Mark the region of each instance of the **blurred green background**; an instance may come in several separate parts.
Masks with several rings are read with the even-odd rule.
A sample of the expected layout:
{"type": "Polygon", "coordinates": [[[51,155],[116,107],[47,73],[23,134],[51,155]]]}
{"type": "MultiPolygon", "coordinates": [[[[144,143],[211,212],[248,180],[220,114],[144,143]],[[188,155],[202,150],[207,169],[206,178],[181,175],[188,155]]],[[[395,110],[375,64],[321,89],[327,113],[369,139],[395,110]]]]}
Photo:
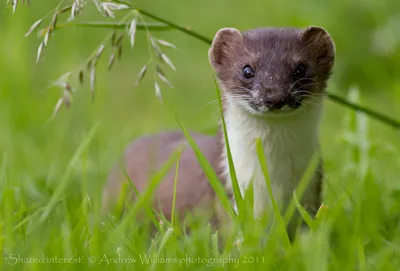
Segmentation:
{"type": "MultiPolygon", "coordinates": [[[[22,38],[30,26],[57,6],[58,0],[31,0],[31,6],[19,5],[14,15],[10,5],[3,0],[0,7],[0,253],[28,255],[65,256],[99,256],[105,253],[116,256],[120,247],[137,252],[147,251],[149,236],[141,233],[128,217],[122,224],[122,230],[114,231],[113,224],[96,215],[99,206],[100,191],[110,169],[130,141],[140,136],[168,129],[179,129],[172,108],[187,129],[211,134],[216,131],[219,119],[213,75],[207,56],[208,45],[176,31],[152,32],[154,36],[172,42],[178,49],[162,48],[176,67],[176,72],[164,65],[166,76],[175,88],[160,83],[163,99],[163,104],[155,97],[153,82],[154,71],[150,69],[139,87],[134,86],[138,72],[150,57],[144,31],[138,31],[134,50],[130,49],[128,38],[123,38],[123,59],[115,63],[112,71],[106,71],[111,50],[107,47],[98,65],[95,99],[92,103],[87,73],[84,86],[79,87],[76,76],[72,82],[77,91],[70,109],[63,108],[55,119],[48,121],[63,89],[48,86],[63,74],[81,67],[109,33],[108,29],[69,27],[61,29],[52,36],[40,62],[36,65],[36,53],[41,40],[36,37],[36,31],[27,38],[22,38]],[[92,142],[88,133],[96,123],[100,123],[92,142]],[[81,143],[90,140],[89,150],[81,143]],[[79,148],[81,155],[73,157],[79,148]]],[[[328,263],[335,270],[398,270],[399,236],[400,183],[399,179],[400,157],[399,131],[361,115],[355,116],[352,111],[327,99],[321,130],[321,142],[325,165],[326,184],[324,201],[333,215],[332,238],[328,240],[324,228],[304,239],[287,255],[276,247],[263,253],[282,270],[327,270],[328,263]]],[[[175,23],[189,27],[210,38],[222,27],[235,27],[241,30],[266,26],[305,27],[309,25],[319,25],[327,29],[335,41],[337,55],[333,76],[327,89],[332,93],[348,98],[350,89],[359,89],[358,103],[400,120],[400,0],[358,0],[250,1],[214,0],[192,1],[130,0],[131,4],[175,23]]],[[[203,228],[199,227],[190,238],[168,244],[169,255],[185,253],[209,258],[211,252],[203,228]]],[[[102,17],[96,9],[87,5],[77,21],[113,21],[102,17]]],[[[36,270],[45,270],[43,265],[15,265],[16,270],[30,266],[36,270]]],[[[4,265],[0,256],[0,270],[11,270],[10,264],[4,265]]],[[[168,267],[175,271],[175,266],[161,266],[160,271],[168,267]]],[[[124,17],[124,12],[117,12],[118,18],[124,17]]],[[[59,18],[59,23],[67,19],[65,15],[59,18]]],[[[113,266],[118,270],[126,270],[121,266],[113,266]]],[[[41,27],[49,23],[49,17],[41,27]]]]}
{"type": "MultiPolygon", "coordinates": [[[[32,1],[31,6],[20,5],[14,15],[10,6],[0,2],[0,148],[4,162],[7,156],[10,178],[29,188],[33,183],[42,182],[58,183],[59,172],[63,172],[77,147],[95,122],[102,121],[91,150],[90,180],[103,183],[110,168],[123,149],[132,139],[145,134],[178,127],[171,109],[175,111],[186,127],[196,131],[213,133],[218,125],[218,107],[209,103],[216,99],[212,70],[208,63],[207,53],[208,45],[176,31],[152,32],[155,36],[175,44],[179,49],[164,48],[165,52],[176,66],[176,73],[165,66],[166,76],[176,88],[171,89],[164,84],[160,84],[164,99],[163,105],[155,98],[151,70],[139,87],[134,87],[137,73],[149,58],[144,32],[138,31],[134,50],[130,49],[128,39],[124,40],[123,60],[117,62],[111,72],[106,71],[110,51],[106,50],[99,67],[95,102],[91,101],[87,76],[83,87],[78,87],[72,107],[68,110],[63,109],[51,123],[47,122],[58,99],[62,93],[60,89],[47,87],[62,74],[80,67],[91,53],[96,49],[110,30],[72,27],[61,29],[52,37],[41,61],[36,65],[36,54],[40,41],[34,33],[26,39],[22,37],[34,22],[48,13],[59,1],[32,1]]],[[[345,96],[351,87],[359,88],[361,103],[400,120],[400,1],[395,0],[281,1],[239,1],[225,0],[181,1],[177,0],[161,1],[138,0],[130,1],[133,5],[179,24],[187,26],[210,38],[222,27],[235,27],[241,30],[265,26],[284,26],[305,27],[309,25],[321,25],[330,32],[336,44],[337,56],[333,77],[329,85],[329,91],[345,96]]],[[[352,146],[359,143],[345,133],[348,109],[327,100],[321,132],[321,142],[326,163],[327,178],[333,181],[345,177],[343,157],[352,146]]],[[[374,152],[370,159],[386,164],[375,171],[379,178],[396,181],[400,162],[397,153],[400,141],[398,132],[391,128],[370,120],[366,134],[372,141],[369,152],[374,152]]],[[[77,20],[105,20],[95,9],[87,7],[77,20]]],[[[43,191],[29,191],[33,199],[40,200],[43,191]]],[[[80,166],[73,172],[79,176],[80,166]]]]}

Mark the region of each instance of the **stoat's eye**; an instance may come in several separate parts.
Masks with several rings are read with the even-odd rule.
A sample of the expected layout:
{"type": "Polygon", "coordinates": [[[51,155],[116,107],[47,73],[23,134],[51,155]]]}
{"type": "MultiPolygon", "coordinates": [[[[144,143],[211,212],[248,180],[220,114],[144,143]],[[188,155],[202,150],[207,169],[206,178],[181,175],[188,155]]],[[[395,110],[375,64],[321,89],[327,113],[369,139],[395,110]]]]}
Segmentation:
{"type": "Polygon", "coordinates": [[[295,73],[294,71],[294,76],[296,80],[304,78],[307,76],[307,67],[302,63],[300,63],[296,68],[295,73]]]}
{"type": "Polygon", "coordinates": [[[246,65],[243,69],[243,75],[246,79],[250,79],[250,78],[254,77],[254,72],[252,68],[248,65],[246,65]]]}

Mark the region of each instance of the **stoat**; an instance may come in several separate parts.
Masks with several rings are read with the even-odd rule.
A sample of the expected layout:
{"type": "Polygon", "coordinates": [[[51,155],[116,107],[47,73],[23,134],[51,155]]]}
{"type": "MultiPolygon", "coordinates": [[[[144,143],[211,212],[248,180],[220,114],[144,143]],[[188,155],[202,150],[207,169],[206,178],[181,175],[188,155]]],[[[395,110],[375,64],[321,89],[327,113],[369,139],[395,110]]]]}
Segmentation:
{"type": "MultiPolygon", "coordinates": [[[[274,197],[281,208],[285,208],[308,165],[313,154],[319,150],[319,123],[323,109],[324,93],[334,64],[335,52],[334,43],[330,36],[323,28],[314,26],[303,29],[291,28],[260,28],[247,31],[242,33],[235,28],[225,28],[217,31],[208,54],[211,65],[215,71],[221,91],[224,115],[231,152],[240,189],[243,194],[252,182],[254,191],[254,213],[259,217],[270,203],[265,181],[256,152],[255,138],[260,138],[263,146],[274,197]]],[[[193,150],[187,144],[184,135],[179,131],[169,131],[158,134],[146,136],[136,140],[127,148],[122,164],[118,164],[110,175],[104,191],[104,205],[106,206],[118,199],[122,185],[127,179],[122,171],[123,167],[139,193],[145,189],[151,174],[158,170],[178,147],[186,146],[181,155],[177,184],[176,209],[179,214],[192,211],[196,207],[204,208],[215,199],[215,194],[198,162],[193,150]]],[[[232,202],[235,207],[223,132],[221,127],[215,136],[208,136],[196,133],[192,134],[200,149],[209,161],[232,198],[232,202]]],[[[170,218],[171,214],[174,185],[175,170],[173,166],[156,190],[154,196],[154,208],[170,218]]],[[[321,203],[321,196],[323,172],[322,159],[301,201],[311,211],[316,211],[321,203]]]]}

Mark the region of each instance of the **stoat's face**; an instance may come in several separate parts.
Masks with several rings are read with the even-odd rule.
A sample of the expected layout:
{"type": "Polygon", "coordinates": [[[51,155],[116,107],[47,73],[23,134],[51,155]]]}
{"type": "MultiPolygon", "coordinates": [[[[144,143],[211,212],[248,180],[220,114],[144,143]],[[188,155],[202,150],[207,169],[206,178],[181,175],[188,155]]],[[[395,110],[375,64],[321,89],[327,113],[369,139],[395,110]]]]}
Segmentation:
{"type": "Polygon", "coordinates": [[[227,97],[245,109],[249,113],[258,115],[270,112],[277,113],[291,112],[309,103],[318,102],[323,94],[333,66],[335,53],[334,44],[328,33],[320,27],[311,27],[304,29],[282,28],[284,29],[268,28],[255,29],[242,33],[235,29],[225,28],[218,31],[209,52],[210,62],[217,74],[221,86],[227,97]]]}

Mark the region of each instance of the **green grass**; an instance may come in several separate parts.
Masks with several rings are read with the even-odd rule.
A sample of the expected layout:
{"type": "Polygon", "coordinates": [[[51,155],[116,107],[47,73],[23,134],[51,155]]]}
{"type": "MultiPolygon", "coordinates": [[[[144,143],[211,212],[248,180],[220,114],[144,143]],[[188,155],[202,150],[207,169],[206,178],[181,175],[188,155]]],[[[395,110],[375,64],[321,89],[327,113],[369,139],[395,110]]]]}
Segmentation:
{"type": "MultiPolygon", "coordinates": [[[[31,24],[50,9],[48,1],[32,1],[31,7],[21,6],[13,16],[2,1],[0,5],[0,125],[0,250],[0,270],[133,270],[141,268],[145,270],[208,269],[308,270],[312,271],[335,270],[400,270],[400,209],[399,160],[400,144],[399,132],[365,116],[328,101],[321,127],[322,156],[325,162],[324,205],[316,219],[304,214],[313,230],[301,234],[294,244],[287,245],[277,224],[276,213],[271,211],[258,222],[245,215],[223,231],[214,231],[202,214],[192,214],[185,223],[160,221],[146,207],[153,186],[122,217],[119,210],[105,216],[101,211],[101,191],[108,173],[126,145],[133,139],[144,134],[172,128],[214,133],[220,118],[218,106],[204,106],[217,98],[211,69],[207,60],[207,46],[172,30],[153,32],[156,36],[174,43],[179,49],[165,51],[178,69],[175,73],[166,69],[166,74],[176,88],[170,89],[160,83],[164,99],[162,106],[155,97],[150,74],[139,87],[134,88],[135,76],[148,59],[143,33],[139,28],[134,51],[130,51],[127,40],[122,62],[116,62],[111,73],[107,73],[107,59],[99,64],[96,100],[92,104],[87,79],[83,88],[78,91],[71,110],[62,110],[57,118],[47,123],[60,93],[56,88],[45,89],[52,81],[68,70],[78,67],[97,47],[108,32],[95,28],[63,28],[53,37],[41,63],[35,66],[35,55],[39,42],[33,35],[28,39],[21,39],[31,24]],[[76,263],[32,263],[37,260],[55,261],[55,257],[70,259],[76,263]],[[133,215],[142,210],[147,221],[139,223],[133,215]],[[150,229],[156,225],[157,235],[150,235],[150,229]],[[266,230],[261,225],[268,222],[273,225],[266,230]],[[244,241],[236,242],[241,233],[244,241]],[[190,234],[184,231],[184,227],[190,227],[190,234]],[[153,255],[152,262],[145,262],[153,255]]],[[[141,1],[134,3],[158,15],[189,26],[210,38],[219,27],[231,26],[243,29],[268,25],[322,25],[330,31],[337,45],[337,62],[329,90],[399,119],[400,109],[399,45],[391,46],[396,28],[391,25],[398,11],[398,1],[367,1],[362,5],[357,1],[340,0],[328,3],[312,0],[300,2],[274,1],[237,1],[227,6],[226,1],[141,1]],[[373,38],[379,28],[384,30],[380,35],[378,50],[373,38]]],[[[179,156],[178,152],[165,166],[151,178],[151,183],[157,185],[166,169],[175,170],[179,156]]],[[[248,190],[242,207],[245,214],[251,213],[252,189],[248,190]]],[[[288,212],[280,215],[286,224],[293,211],[302,210],[294,199],[288,212]]],[[[214,175],[198,151],[198,157],[209,176],[210,182],[217,183],[214,175]]],[[[300,198],[304,187],[300,184],[295,195],[300,198]]],[[[126,190],[135,189],[127,184],[126,190]]]]}

